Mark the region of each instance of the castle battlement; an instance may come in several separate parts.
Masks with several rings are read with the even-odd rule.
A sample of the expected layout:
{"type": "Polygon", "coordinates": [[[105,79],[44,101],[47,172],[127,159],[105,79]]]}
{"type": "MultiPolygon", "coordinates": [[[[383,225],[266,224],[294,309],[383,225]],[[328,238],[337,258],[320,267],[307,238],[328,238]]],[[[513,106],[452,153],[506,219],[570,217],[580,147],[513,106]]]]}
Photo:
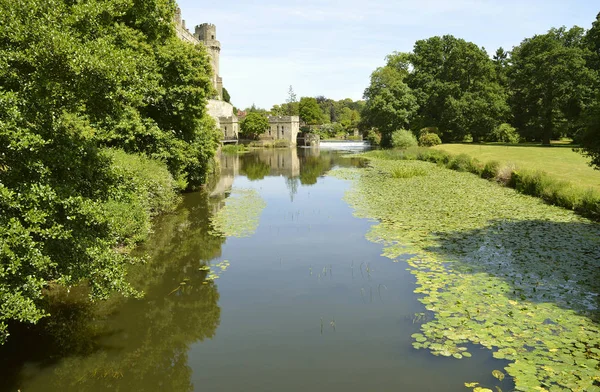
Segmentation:
{"type": "Polygon", "coordinates": [[[299,122],[299,116],[269,116],[267,120],[271,123],[286,123],[299,122]]]}

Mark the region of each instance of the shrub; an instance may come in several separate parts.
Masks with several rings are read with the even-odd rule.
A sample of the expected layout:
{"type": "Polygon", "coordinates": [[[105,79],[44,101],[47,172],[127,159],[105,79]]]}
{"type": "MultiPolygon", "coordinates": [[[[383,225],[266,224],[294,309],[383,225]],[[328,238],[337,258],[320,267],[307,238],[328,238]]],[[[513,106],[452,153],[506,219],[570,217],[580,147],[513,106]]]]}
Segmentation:
{"type": "Polygon", "coordinates": [[[447,165],[451,158],[447,152],[435,149],[423,148],[417,149],[417,155],[416,159],[423,161],[425,161],[443,165],[447,165]]]}
{"type": "Polygon", "coordinates": [[[490,161],[485,164],[483,169],[481,173],[481,177],[487,179],[492,179],[497,177],[500,171],[500,163],[497,161],[490,161]]]}
{"type": "Polygon", "coordinates": [[[480,162],[466,154],[461,154],[451,159],[447,166],[451,169],[462,172],[470,172],[475,174],[480,175],[483,169],[483,168],[480,162]]]}
{"type": "Polygon", "coordinates": [[[222,147],[221,151],[224,153],[231,154],[248,152],[248,148],[245,145],[241,144],[227,144],[222,147]]]}
{"type": "Polygon", "coordinates": [[[291,145],[289,141],[287,140],[282,139],[278,139],[273,142],[272,145],[273,148],[289,148],[291,145]]]}
{"type": "Polygon", "coordinates": [[[372,130],[368,130],[364,136],[364,140],[368,141],[372,146],[379,146],[381,143],[381,135],[377,132],[371,129],[372,130]]]}
{"type": "Polygon", "coordinates": [[[419,137],[418,142],[419,146],[428,147],[430,147],[438,145],[442,143],[442,142],[440,138],[437,134],[431,133],[422,133],[419,137]]]}
{"type": "Polygon", "coordinates": [[[418,142],[416,138],[413,133],[407,130],[402,129],[396,131],[392,133],[391,138],[391,143],[394,148],[406,149],[410,147],[414,147],[418,146],[418,142]]]}
{"type": "Polygon", "coordinates": [[[435,127],[424,127],[419,130],[419,137],[420,137],[425,134],[429,133],[430,134],[435,134],[439,136],[440,134],[439,128],[435,127]]]}
{"type": "Polygon", "coordinates": [[[509,124],[503,123],[495,128],[487,137],[487,141],[493,142],[497,142],[517,144],[519,141],[520,137],[515,128],[509,124]]]}

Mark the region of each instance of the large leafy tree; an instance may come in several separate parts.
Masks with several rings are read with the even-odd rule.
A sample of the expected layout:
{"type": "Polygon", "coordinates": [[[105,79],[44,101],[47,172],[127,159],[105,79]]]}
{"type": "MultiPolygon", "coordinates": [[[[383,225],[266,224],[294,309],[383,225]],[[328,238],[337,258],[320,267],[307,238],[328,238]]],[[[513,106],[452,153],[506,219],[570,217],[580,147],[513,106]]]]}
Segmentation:
{"type": "Polygon", "coordinates": [[[7,334],[5,320],[35,322],[47,314],[42,304],[42,291],[55,285],[71,285],[83,281],[89,282],[94,298],[101,298],[116,290],[126,294],[133,293],[125,278],[126,257],[115,250],[120,241],[114,223],[106,212],[108,203],[123,202],[121,189],[127,185],[111,165],[111,158],[101,149],[109,145],[164,161],[176,178],[191,185],[202,183],[218,141],[218,134],[205,109],[207,97],[211,94],[209,61],[203,49],[177,41],[172,23],[175,5],[172,0],[94,0],[75,2],[69,0],[23,1],[0,0],[0,14],[4,17],[0,27],[0,344],[7,334]]]}
{"type": "Polygon", "coordinates": [[[391,141],[391,134],[396,130],[407,127],[411,120],[418,110],[418,106],[417,99],[412,91],[404,81],[407,72],[399,70],[395,67],[388,65],[374,71],[371,76],[371,82],[364,93],[366,104],[362,112],[362,127],[367,128],[377,128],[382,135],[382,145],[389,145],[391,141]]]}
{"type": "Polygon", "coordinates": [[[584,126],[578,141],[581,147],[580,151],[591,159],[590,164],[600,170],[600,12],[596,18],[591,27],[587,32],[584,39],[584,43],[589,51],[588,56],[588,66],[595,75],[596,79],[594,96],[594,100],[586,109],[584,115],[584,126]]]}
{"type": "Polygon", "coordinates": [[[545,144],[550,144],[551,138],[562,135],[571,135],[581,124],[583,110],[590,102],[595,75],[586,65],[587,51],[583,43],[584,30],[577,27],[568,30],[564,28],[552,29],[546,34],[539,35],[526,39],[512,51],[511,66],[509,72],[509,81],[512,92],[512,104],[516,127],[521,135],[530,140],[540,140],[545,144]]]}
{"type": "Polygon", "coordinates": [[[299,103],[299,113],[300,117],[306,124],[311,125],[315,125],[323,123],[323,114],[320,107],[315,98],[307,97],[302,97],[299,103]]]}
{"type": "Polygon", "coordinates": [[[265,114],[258,112],[251,112],[241,121],[240,128],[240,133],[245,137],[251,139],[255,139],[269,128],[269,123],[267,118],[265,114]]]}
{"type": "Polygon", "coordinates": [[[469,134],[476,140],[491,132],[503,119],[509,113],[504,90],[498,82],[497,73],[494,64],[483,49],[470,42],[448,35],[441,37],[434,37],[416,42],[412,53],[407,60],[413,67],[405,80],[418,99],[419,106],[417,126],[439,127],[445,140],[460,139],[469,134]]]}

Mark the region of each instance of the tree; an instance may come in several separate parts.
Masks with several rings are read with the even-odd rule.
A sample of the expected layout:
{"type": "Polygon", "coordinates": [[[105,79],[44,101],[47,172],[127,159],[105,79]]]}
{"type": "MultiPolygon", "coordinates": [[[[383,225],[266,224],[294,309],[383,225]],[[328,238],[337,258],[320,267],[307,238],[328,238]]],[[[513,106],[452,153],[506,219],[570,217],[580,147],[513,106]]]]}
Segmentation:
{"type": "Polygon", "coordinates": [[[116,291],[128,296],[135,293],[126,278],[128,264],[137,260],[117,250],[126,245],[125,233],[131,233],[115,211],[126,215],[146,211],[133,208],[142,196],[135,182],[115,165],[115,157],[106,146],[125,150],[139,161],[153,161],[153,167],[164,169],[167,187],[176,178],[180,186],[202,184],[218,144],[218,133],[206,110],[207,99],[212,93],[209,60],[203,47],[183,43],[177,39],[171,22],[174,15],[174,3],[169,0],[134,1],[106,0],[70,1],[66,0],[20,1],[0,0],[0,15],[11,15],[0,26],[0,179],[0,344],[7,337],[6,321],[35,323],[48,314],[42,294],[50,288],[84,283],[90,286],[92,298],[101,299],[116,291]]]}
{"type": "Polygon", "coordinates": [[[323,115],[321,109],[318,104],[315,98],[306,97],[302,97],[299,104],[299,110],[300,118],[309,125],[314,125],[321,124],[323,115]]]}
{"type": "Polygon", "coordinates": [[[507,79],[507,70],[509,66],[509,53],[505,51],[501,46],[493,56],[493,60],[496,73],[496,77],[501,86],[506,87],[508,82],[507,79]]]}
{"type": "MultiPolygon", "coordinates": [[[[418,99],[419,109],[415,123],[416,128],[433,126],[440,129],[444,140],[460,140],[467,135],[471,134],[475,140],[481,138],[493,130],[507,116],[509,109],[506,103],[507,98],[504,90],[498,81],[494,64],[483,48],[464,40],[447,35],[442,37],[434,37],[416,42],[412,55],[404,55],[400,58],[388,60],[395,62],[400,70],[407,73],[406,82],[418,99]],[[412,70],[406,65],[407,61],[412,66],[412,70]]],[[[501,51],[500,57],[505,57],[501,51]]]]}
{"type": "Polygon", "coordinates": [[[418,106],[417,99],[407,84],[403,81],[405,74],[393,67],[389,66],[385,66],[374,71],[371,76],[371,83],[364,93],[366,104],[362,113],[362,128],[377,128],[382,136],[382,145],[389,146],[391,142],[391,136],[394,131],[407,127],[410,122],[418,110],[418,106]]]}
{"type": "Polygon", "coordinates": [[[514,48],[511,59],[512,65],[509,72],[509,82],[513,93],[511,101],[517,129],[522,136],[530,140],[540,140],[549,146],[551,138],[566,134],[572,134],[581,124],[583,110],[590,101],[595,75],[586,65],[586,50],[583,44],[583,29],[576,27],[568,30],[564,28],[552,29],[546,34],[538,35],[524,40],[519,46],[514,48]]]}
{"type": "Polygon", "coordinates": [[[293,89],[292,85],[290,85],[289,88],[288,93],[288,97],[285,104],[281,106],[285,109],[285,114],[289,116],[295,116],[299,115],[299,105],[297,101],[297,97],[293,89]]]}
{"type": "Polygon", "coordinates": [[[595,88],[595,99],[586,109],[584,113],[584,126],[578,141],[580,146],[579,152],[591,158],[590,165],[600,170],[600,12],[593,23],[591,28],[587,31],[584,42],[590,52],[588,58],[588,66],[595,74],[596,79],[595,88]]]}
{"type": "Polygon", "coordinates": [[[591,27],[587,32],[585,38],[585,43],[591,54],[590,53],[588,64],[590,68],[600,72],[600,12],[596,18],[591,27]]]}
{"type": "Polygon", "coordinates": [[[595,102],[589,107],[586,113],[586,124],[579,142],[581,148],[577,151],[590,158],[590,165],[599,170],[600,170],[600,92],[598,92],[595,102]]]}
{"type": "Polygon", "coordinates": [[[355,129],[357,128],[360,121],[360,113],[356,110],[351,109],[348,107],[344,107],[341,112],[339,116],[339,122],[346,130],[355,129]]]}
{"type": "Polygon", "coordinates": [[[240,133],[245,137],[251,139],[255,139],[269,128],[269,123],[267,118],[264,114],[257,112],[251,112],[241,121],[240,128],[240,133]]]}
{"type": "Polygon", "coordinates": [[[285,115],[285,111],[283,107],[279,105],[273,105],[270,111],[271,115],[276,116],[283,116],[285,115]]]}
{"type": "Polygon", "coordinates": [[[288,98],[286,101],[288,104],[291,103],[297,102],[297,97],[293,89],[292,85],[289,86],[288,94],[288,98]]]}
{"type": "Polygon", "coordinates": [[[231,103],[231,99],[230,95],[225,87],[224,89],[223,87],[223,100],[226,102],[231,103]]]}

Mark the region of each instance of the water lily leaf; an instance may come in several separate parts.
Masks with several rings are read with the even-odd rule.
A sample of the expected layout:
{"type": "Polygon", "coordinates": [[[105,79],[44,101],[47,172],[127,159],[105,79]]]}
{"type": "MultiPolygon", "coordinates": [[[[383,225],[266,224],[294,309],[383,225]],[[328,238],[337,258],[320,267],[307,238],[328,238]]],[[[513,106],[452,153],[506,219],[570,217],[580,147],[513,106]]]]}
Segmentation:
{"type": "Polygon", "coordinates": [[[492,373],[492,375],[496,378],[501,381],[504,380],[505,376],[505,375],[502,371],[498,370],[493,370],[492,373]]]}

